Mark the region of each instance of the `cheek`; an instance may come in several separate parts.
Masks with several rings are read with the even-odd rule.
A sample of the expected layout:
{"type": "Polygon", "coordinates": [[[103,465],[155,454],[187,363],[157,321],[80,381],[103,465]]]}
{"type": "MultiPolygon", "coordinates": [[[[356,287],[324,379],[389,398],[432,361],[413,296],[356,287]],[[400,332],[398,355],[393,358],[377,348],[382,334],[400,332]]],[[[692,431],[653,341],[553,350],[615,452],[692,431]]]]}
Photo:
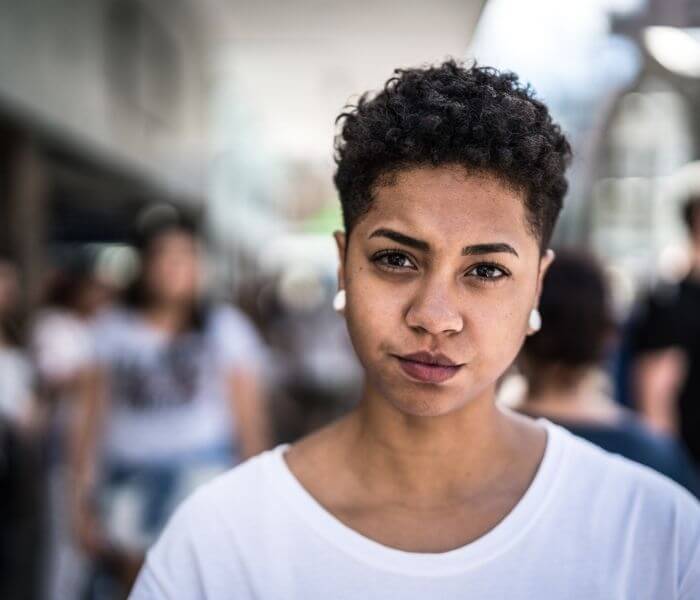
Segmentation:
{"type": "Polygon", "coordinates": [[[489,369],[502,370],[508,367],[516,357],[524,340],[526,332],[527,312],[520,298],[525,297],[518,294],[496,300],[490,297],[481,305],[477,302],[473,303],[467,317],[467,336],[470,342],[475,348],[479,362],[488,366],[489,369]]]}
{"type": "Polygon", "coordinates": [[[346,274],[345,283],[347,298],[345,317],[351,340],[361,363],[367,368],[371,362],[378,359],[390,348],[396,349],[397,341],[406,338],[403,316],[409,292],[408,288],[375,276],[371,265],[360,267],[346,274]]]}
{"type": "Polygon", "coordinates": [[[400,305],[397,293],[388,293],[384,286],[368,273],[365,268],[361,268],[346,279],[347,304],[345,314],[349,329],[357,336],[372,338],[389,327],[395,327],[396,320],[400,317],[400,305]]]}

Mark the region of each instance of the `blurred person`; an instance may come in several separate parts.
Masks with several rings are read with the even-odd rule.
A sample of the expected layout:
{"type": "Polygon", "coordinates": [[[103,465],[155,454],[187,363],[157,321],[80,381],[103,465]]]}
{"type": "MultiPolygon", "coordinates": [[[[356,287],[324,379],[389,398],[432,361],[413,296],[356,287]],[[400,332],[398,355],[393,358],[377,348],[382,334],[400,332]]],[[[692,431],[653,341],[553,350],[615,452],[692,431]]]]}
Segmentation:
{"type": "Polygon", "coordinates": [[[44,300],[34,322],[31,334],[31,348],[39,382],[41,406],[41,425],[44,435],[44,460],[47,476],[49,501],[48,516],[48,558],[45,594],[47,598],[77,598],[84,575],[84,562],[76,545],[66,515],[70,514],[71,483],[66,445],[66,436],[76,416],[76,405],[82,382],[94,360],[91,328],[95,319],[110,302],[112,290],[96,276],[94,254],[82,248],[74,251],[56,267],[49,278],[44,300]]]}
{"type": "Polygon", "coordinates": [[[656,287],[637,307],[627,340],[632,358],[631,372],[634,403],[645,419],[653,428],[680,437],[690,451],[697,465],[700,465],[700,195],[689,196],[683,207],[683,219],[688,231],[691,250],[691,259],[689,271],[677,284],[664,283],[656,287]]]}
{"type": "Polygon", "coordinates": [[[42,557],[41,547],[40,520],[41,510],[39,477],[35,447],[31,440],[26,438],[26,433],[4,414],[0,414],[0,597],[4,600],[28,600],[40,597],[40,561],[42,557]]]}
{"type": "Polygon", "coordinates": [[[24,341],[24,316],[20,308],[20,292],[19,275],[15,266],[9,259],[0,258],[0,379],[2,383],[0,387],[0,412],[16,426],[25,430],[31,428],[36,417],[36,407],[34,391],[34,375],[31,365],[23,348],[24,341]]]}
{"type": "Polygon", "coordinates": [[[675,439],[653,431],[632,411],[617,404],[611,396],[611,383],[602,366],[616,333],[609,288],[603,271],[595,259],[582,251],[561,250],[550,268],[544,282],[540,303],[543,328],[536,334],[526,339],[518,363],[529,384],[527,394],[517,410],[534,418],[543,417],[604,448],[651,467],[678,482],[698,496],[700,492],[700,483],[692,461],[675,439]]]}
{"type": "Polygon", "coordinates": [[[687,491],[663,476],[626,459],[608,453],[544,419],[535,421],[496,405],[496,383],[517,356],[525,337],[540,328],[538,302],[542,281],[553,256],[548,245],[567,187],[565,174],[571,147],[545,106],[514,74],[449,61],[432,67],[398,70],[379,93],[364,95],[340,117],[335,180],[343,210],[345,231],[335,233],[340,259],[335,309],[343,314],[364,374],[363,399],[347,416],[290,446],[284,445],[255,458],[202,488],[180,508],[149,555],[131,596],[133,600],[173,599],[451,598],[689,600],[700,596],[700,505],[687,491]]]}
{"type": "Polygon", "coordinates": [[[269,447],[270,442],[260,380],[261,344],[249,320],[233,307],[209,305],[202,296],[202,248],[193,222],[179,214],[143,224],[136,241],[141,254],[141,270],[122,306],[101,317],[93,330],[97,363],[87,379],[82,400],[82,412],[74,436],[77,531],[83,546],[96,562],[95,574],[90,581],[86,597],[97,598],[123,597],[141,562],[143,554],[179,501],[204,480],[269,447]]]}
{"type": "Polygon", "coordinates": [[[42,307],[34,321],[32,333],[32,345],[33,355],[46,395],[54,399],[75,388],[77,379],[85,366],[91,363],[92,357],[91,325],[98,315],[110,305],[113,290],[96,275],[95,255],[83,249],[78,251],[55,269],[50,278],[42,307]]]}
{"type": "Polygon", "coordinates": [[[0,598],[13,600],[37,598],[39,591],[41,553],[41,504],[42,480],[39,468],[37,440],[35,433],[36,408],[33,370],[23,348],[23,317],[20,305],[19,275],[13,262],[4,257],[0,259],[0,598]]]}

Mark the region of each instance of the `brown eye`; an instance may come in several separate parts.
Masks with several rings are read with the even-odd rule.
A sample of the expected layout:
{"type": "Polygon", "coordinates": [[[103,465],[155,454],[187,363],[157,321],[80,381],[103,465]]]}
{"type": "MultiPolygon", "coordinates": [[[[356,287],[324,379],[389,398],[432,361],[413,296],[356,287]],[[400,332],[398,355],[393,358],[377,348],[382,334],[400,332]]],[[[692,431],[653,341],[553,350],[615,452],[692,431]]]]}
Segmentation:
{"type": "Polygon", "coordinates": [[[376,254],[372,259],[374,263],[383,268],[391,270],[405,270],[409,269],[414,270],[415,266],[409,257],[404,253],[396,251],[384,251],[376,254]]]}
{"type": "Polygon", "coordinates": [[[494,264],[485,264],[487,263],[477,265],[468,271],[468,275],[476,277],[483,280],[495,281],[507,276],[508,275],[505,270],[494,264]]]}

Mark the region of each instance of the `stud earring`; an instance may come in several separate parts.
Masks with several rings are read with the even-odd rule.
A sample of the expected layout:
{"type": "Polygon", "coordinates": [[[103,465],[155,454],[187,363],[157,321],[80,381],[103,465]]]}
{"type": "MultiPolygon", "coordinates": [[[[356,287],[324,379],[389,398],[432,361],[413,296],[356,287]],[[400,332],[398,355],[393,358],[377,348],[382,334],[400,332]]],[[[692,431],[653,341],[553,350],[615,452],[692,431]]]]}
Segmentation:
{"type": "Polygon", "coordinates": [[[346,304],[346,293],[344,289],[338,290],[333,299],[333,308],[336,312],[341,313],[344,311],[346,304]]]}
{"type": "Polygon", "coordinates": [[[541,315],[538,309],[534,308],[531,312],[529,316],[528,324],[530,329],[536,332],[540,330],[542,326],[542,320],[541,315]]]}

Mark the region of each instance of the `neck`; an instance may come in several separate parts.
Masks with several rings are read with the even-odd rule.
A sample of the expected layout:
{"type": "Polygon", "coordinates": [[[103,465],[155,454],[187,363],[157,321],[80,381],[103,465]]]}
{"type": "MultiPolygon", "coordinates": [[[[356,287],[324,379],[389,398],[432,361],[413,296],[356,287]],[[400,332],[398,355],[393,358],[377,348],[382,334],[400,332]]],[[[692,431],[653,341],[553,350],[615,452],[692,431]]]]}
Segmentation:
{"type": "Polygon", "coordinates": [[[183,303],[178,303],[174,302],[170,303],[163,302],[147,307],[144,311],[145,318],[156,328],[171,334],[174,334],[184,329],[190,316],[190,305],[183,303]]]}
{"type": "Polygon", "coordinates": [[[569,421],[592,421],[609,422],[616,419],[619,415],[619,410],[610,398],[609,387],[609,382],[604,374],[596,368],[589,368],[577,376],[560,379],[549,379],[545,374],[538,378],[547,382],[528,392],[520,408],[528,414],[556,419],[560,418],[569,421]]]}
{"type": "Polygon", "coordinates": [[[415,502],[435,503],[436,499],[461,501],[466,496],[487,488],[500,478],[516,462],[523,445],[522,421],[517,417],[503,412],[496,407],[494,400],[494,389],[492,387],[479,397],[471,400],[466,406],[446,415],[430,417],[414,417],[401,412],[386,401],[367,390],[358,409],[347,421],[351,441],[346,461],[365,487],[379,498],[398,494],[415,502]]]}
{"type": "Polygon", "coordinates": [[[690,273],[691,277],[696,279],[700,279],[700,242],[695,242],[694,240],[692,247],[690,273]]]}

